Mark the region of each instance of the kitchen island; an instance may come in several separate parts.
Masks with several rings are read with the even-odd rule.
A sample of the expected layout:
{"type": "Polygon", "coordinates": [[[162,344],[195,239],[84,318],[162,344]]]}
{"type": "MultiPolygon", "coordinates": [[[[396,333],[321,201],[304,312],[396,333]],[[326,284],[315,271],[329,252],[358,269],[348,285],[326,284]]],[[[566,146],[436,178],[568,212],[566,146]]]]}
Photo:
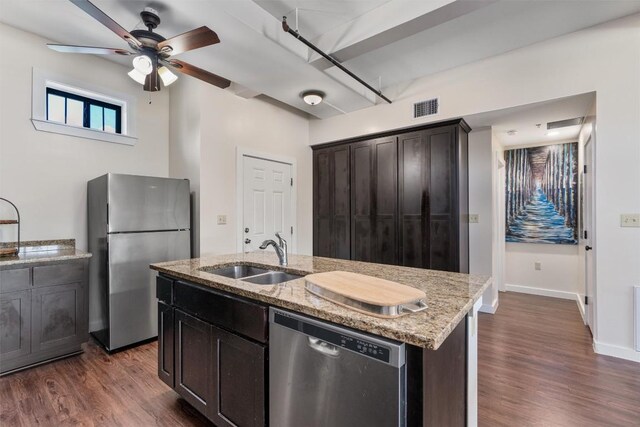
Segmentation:
{"type": "Polygon", "coordinates": [[[377,336],[406,343],[406,425],[447,426],[474,424],[473,394],[476,374],[473,367],[475,326],[474,308],[491,281],[488,277],[290,254],[288,267],[281,267],[272,252],[227,255],[155,264],[150,267],[158,271],[159,325],[159,376],[197,409],[218,425],[267,425],[268,379],[267,359],[269,342],[268,307],[276,307],[377,336]],[[212,273],[213,270],[236,265],[250,266],[300,275],[340,270],[358,273],[398,282],[425,291],[427,307],[425,311],[396,318],[378,318],[343,307],[318,297],[305,290],[305,280],[300,278],[273,285],[261,285],[212,273]]]}
{"type": "MultiPolygon", "coordinates": [[[[88,303],[87,299],[88,273],[88,260],[91,254],[75,248],[75,239],[35,241],[21,242],[20,250],[16,256],[0,257],[0,375],[52,360],[80,353],[82,344],[88,340],[88,303]]],[[[15,247],[17,243],[2,243],[9,247],[15,247]]]]}

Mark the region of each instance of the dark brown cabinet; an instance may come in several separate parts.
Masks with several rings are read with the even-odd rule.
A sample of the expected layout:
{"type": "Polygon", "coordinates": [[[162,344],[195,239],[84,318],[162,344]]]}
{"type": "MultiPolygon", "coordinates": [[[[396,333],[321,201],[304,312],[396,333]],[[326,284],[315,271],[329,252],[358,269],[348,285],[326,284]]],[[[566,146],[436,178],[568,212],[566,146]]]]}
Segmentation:
{"type": "Polygon", "coordinates": [[[173,388],[175,384],[174,367],[174,308],[160,301],[158,307],[158,374],[161,380],[173,388]]]}
{"type": "Polygon", "coordinates": [[[40,263],[27,266],[11,266],[0,268],[0,370],[2,374],[64,356],[81,352],[81,344],[88,340],[88,302],[86,297],[88,272],[86,259],[54,263],[40,263]]]}
{"type": "Polygon", "coordinates": [[[374,138],[360,138],[314,147],[314,255],[451,271],[468,272],[468,182],[467,135],[470,129],[462,119],[443,123],[426,125],[416,129],[387,133],[374,138]],[[350,202],[348,214],[340,209],[340,217],[349,216],[350,230],[347,239],[335,232],[331,225],[336,217],[335,200],[344,200],[346,191],[350,202]],[[348,170],[335,173],[336,153],[340,153],[340,165],[348,152],[348,170]]]}
{"type": "Polygon", "coordinates": [[[350,259],[350,234],[351,230],[349,174],[350,166],[350,151],[348,146],[341,146],[314,153],[313,169],[319,173],[314,174],[313,190],[315,197],[313,220],[314,224],[314,253],[318,256],[346,259],[350,259]]]}
{"type": "Polygon", "coordinates": [[[213,388],[213,350],[211,325],[185,313],[175,309],[175,391],[179,394],[196,409],[209,417],[214,413],[213,407],[214,403],[213,388]]]}
{"type": "Polygon", "coordinates": [[[239,426],[256,427],[265,425],[265,410],[266,374],[265,369],[266,347],[219,328],[212,326],[213,351],[213,374],[214,400],[213,411],[211,419],[218,426],[239,426]]]}
{"type": "Polygon", "coordinates": [[[266,311],[266,307],[194,284],[159,276],[157,282],[159,339],[158,348],[158,376],[188,402],[217,426],[246,426],[257,427],[266,425],[266,361],[267,317],[262,315],[262,310],[266,311]]]}

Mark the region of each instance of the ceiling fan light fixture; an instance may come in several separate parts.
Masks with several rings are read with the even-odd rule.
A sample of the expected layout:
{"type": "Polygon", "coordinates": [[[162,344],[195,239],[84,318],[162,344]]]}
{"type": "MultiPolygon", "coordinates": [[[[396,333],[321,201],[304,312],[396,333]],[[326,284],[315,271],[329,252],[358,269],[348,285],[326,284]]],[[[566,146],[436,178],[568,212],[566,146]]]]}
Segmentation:
{"type": "Polygon", "coordinates": [[[142,85],[144,85],[146,77],[147,76],[134,68],[128,74],[133,80],[142,85]]]}
{"type": "Polygon", "coordinates": [[[324,98],[325,94],[323,92],[315,90],[311,90],[309,91],[303,92],[301,96],[305,103],[312,106],[316,105],[322,102],[324,98]]]}
{"type": "Polygon", "coordinates": [[[178,79],[177,75],[176,75],[169,70],[167,66],[163,66],[158,69],[158,73],[165,87],[168,86],[174,82],[178,79]]]}
{"type": "Polygon", "coordinates": [[[150,58],[146,55],[141,55],[134,58],[132,62],[133,62],[133,66],[135,70],[144,75],[148,75],[152,72],[153,68],[153,64],[150,58]]]}

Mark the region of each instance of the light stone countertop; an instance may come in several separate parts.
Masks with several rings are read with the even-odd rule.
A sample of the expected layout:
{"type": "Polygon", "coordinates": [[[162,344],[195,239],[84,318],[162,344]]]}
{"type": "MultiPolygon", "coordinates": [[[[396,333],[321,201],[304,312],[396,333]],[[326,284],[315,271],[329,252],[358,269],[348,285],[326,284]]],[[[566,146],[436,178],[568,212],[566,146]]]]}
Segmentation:
{"type": "Polygon", "coordinates": [[[363,331],[429,349],[436,350],[471,309],[476,301],[481,298],[484,291],[492,282],[489,276],[463,274],[379,264],[300,255],[289,255],[289,266],[280,267],[275,253],[262,251],[209,257],[152,264],[151,268],[162,273],[278,307],[294,311],[363,331]],[[304,278],[275,285],[258,285],[201,271],[203,267],[223,267],[235,264],[244,264],[258,266],[300,274],[306,274],[340,270],[354,272],[395,281],[425,291],[428,308],[424,311],[392,319],[374,317],[344,307],[325,300],[306,291],[304,278]]]}
{"type": "MultiPolygon", "coordinates": [[[[21,242],[20,250],[17,256],[0,257],[0,268],[9,266],[33,264],[34,263],[55,262],[86,258],[90,258],[93,254],[82,251],[76,248],[74,239],[62,239],[60,240],[26,241],[21,242]]],[[[1,243],[0,247],[8,247],[15,246],[14,242],[9,243],[1,243]]]]}

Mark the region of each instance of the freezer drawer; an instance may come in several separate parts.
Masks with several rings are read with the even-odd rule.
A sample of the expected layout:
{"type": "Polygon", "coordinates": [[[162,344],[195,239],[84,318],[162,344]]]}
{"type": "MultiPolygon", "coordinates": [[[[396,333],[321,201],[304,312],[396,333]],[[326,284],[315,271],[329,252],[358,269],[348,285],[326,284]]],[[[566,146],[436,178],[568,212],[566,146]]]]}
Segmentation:
{"type": "Polygon", "coordinates": [[[108,304],[109,318],[108,343],[103,343],[108,349],[112,350],[157,336],[157,307],[155,279],[156,273],[148,267],[151,263],[190,258],[190,231],[170,231],[168,232],[110,234],[108,238],[109,270],[108,304]]]}
{"type": "Polygon", "coordinates": [[[281,310],[270,308],[270,336],[269,353],[270,425],[281,427],[341,427],[364,426],[397,427],[406,425],[405,344],[362,333],[281,310]]]}
{"type": "Polygon", "coordinates": [[[108,174],[108,232],[132,232],[186,229],[190,228],[190,192],[188,180],[115,174],[108,174]]]}

